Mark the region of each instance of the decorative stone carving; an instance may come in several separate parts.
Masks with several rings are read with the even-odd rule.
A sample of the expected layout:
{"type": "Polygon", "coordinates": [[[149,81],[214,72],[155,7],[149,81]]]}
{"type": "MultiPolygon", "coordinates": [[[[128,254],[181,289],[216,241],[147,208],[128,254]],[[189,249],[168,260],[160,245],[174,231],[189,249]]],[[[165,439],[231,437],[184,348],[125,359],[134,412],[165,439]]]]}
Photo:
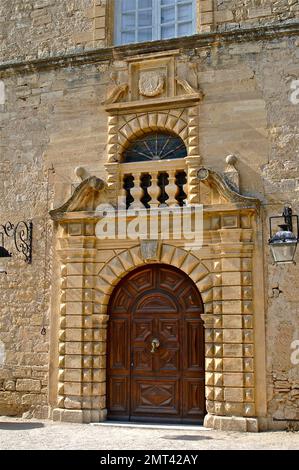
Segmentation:
{"type": "Polygon", "coordinates": [[[121,96],[125,94],[128,88],[128,84],[126,83],[118,85],[117,84],[111,89],[108,91],[106,100],[105,100],[101,103],[105,105],[117,102],[121,96]]]}
{"type": "Polygon", "coordinates": [[[141,254],[142,257],[145,262],[148,261],[159,261],[160,258],[161,244],[158,240],[141,240],[140,246],[141,254]]]}
{"type": "Polygon", "coordinates": [[[76,167],[74,172],[77,177],[82,181],[83,181],[91,176],[89,172],[83,167],[79,166],[80,167],[76,167]]]}
{"type": "Polygon", "coordinates": [[[197,176],[200,181],[203,181],[207,179],[209,175],[209,171],[205,168],[203,167],[198,170],[197,176]]]}
{"type": "Polygon", "coordinates": [[[247,207],[250,205],[258,208],[260,205],[260,201],[257,199],[252,197],[246,196],[240,194],[229,185],[222,175],[218,174],[217,172],[205,167],[200,167],[197,172],[197,176],[198,180],[204,183],[212,186],[216,188],[218,193],[227,201],[234,203],[239,203],[247,207]]]}
{"type": "Polygon", "coordinates": [[[198,94],[200,95],[200,99],[202,99],[204,95],[203,96],[203,92],[199,89],[196,89],[191,86],[188,82],[187,80],[177,77],[175,78],[177,82],[184,90],[187,94],[198,94]]]}
{"type": "Polygon", "coordinates": [[[163,92],[165,83],[165,76],[162,72],[156,71],[145,71],[140,73],[139,84],[139,91],[141,95],[148,97],[152,97],[160,95],[163,92]]]}
{"type": "Polygon", "coordinates": [[[235,166],[235,165],[237,161],[237,157],[234,155],[228,155],[225,160],[227,165],[224,172],[225,177],[227,181],[232,187],[232,188],[238,192],[239,190],[239,173],[235,166]]]}
{"type": "Polygon", "coordinates": [[[80,183],[80,185],[76,188],[74,192],[67,202],[60,207],[50,211],[50,214],[53,220],[60,220],[66,212],[78,211],[85,210],[95,210],[98,204],[107,199],[107,195],[104,195],[107,184],[101,179],[95,176],[91,176],[80,183]]]}

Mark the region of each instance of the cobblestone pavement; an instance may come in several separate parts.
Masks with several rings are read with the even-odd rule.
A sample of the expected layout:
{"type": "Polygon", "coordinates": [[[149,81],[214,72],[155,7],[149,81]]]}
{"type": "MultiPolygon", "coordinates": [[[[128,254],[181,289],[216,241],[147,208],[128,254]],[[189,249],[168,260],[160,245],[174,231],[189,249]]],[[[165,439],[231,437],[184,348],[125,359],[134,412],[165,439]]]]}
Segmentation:
{"type": "Polygon", "coordinates": [[[284,432],[280,431],[257,433],[248,433],[215,431],[201,427],[185,426],[153,428],[141,427],[120,427],[113,425],[98,425],[58,423],[42,420],[26,420],[14,418],[0,417],[0,449],[18,450],[23,449],[35,450],[40,449],[51,449],[60,450],[67,449],[124,450],[128,449],[163,450],[194,450],[243,449],[299,449],[299,432],[284,432]]]}

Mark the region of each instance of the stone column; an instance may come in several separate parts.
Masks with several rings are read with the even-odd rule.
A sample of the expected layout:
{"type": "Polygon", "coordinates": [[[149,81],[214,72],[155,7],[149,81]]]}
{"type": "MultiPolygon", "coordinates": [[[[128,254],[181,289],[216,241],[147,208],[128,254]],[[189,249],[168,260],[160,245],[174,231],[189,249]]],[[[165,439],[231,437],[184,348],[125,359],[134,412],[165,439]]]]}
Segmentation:
{"type": "Polygon", "coordinates": [[[106,331],[100,315],[94,314],[94,286],[97,267],[96,260],[96,239],[93,235],[95,226],[91,223],[77,222],[69,222],[67,237],[60,240],[61,248],[59,252],[62,264],[62,269],[59,345],[59,361],[58,408],[53,409],[53,420],[77,422],[85,422],[98,421],[105,418],[105,365],[106,331]]]}

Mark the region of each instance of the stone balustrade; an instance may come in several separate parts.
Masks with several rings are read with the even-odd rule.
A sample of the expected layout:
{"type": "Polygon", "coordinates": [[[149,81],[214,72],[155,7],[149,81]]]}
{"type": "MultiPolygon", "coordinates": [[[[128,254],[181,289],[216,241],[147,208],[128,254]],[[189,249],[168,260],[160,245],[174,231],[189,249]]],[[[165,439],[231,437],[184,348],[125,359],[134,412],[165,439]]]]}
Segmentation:
{"type": "Polygon", "coordinates": [[[138,209],[164,207],[173,207],[185,205],[187,200],[187,171],[185,159],[178,159],[176,160],[156,161],[137,163],[125,163],[120,165],[120,176],[122,184],[122,193],[126,201],[126,205],[127,209],[138,209]]]}

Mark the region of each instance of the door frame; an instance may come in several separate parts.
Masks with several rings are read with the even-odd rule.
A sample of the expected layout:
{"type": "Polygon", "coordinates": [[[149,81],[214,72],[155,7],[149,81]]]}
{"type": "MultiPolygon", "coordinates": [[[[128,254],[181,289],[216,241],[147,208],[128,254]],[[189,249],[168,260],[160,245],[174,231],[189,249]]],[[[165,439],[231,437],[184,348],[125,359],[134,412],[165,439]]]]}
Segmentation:
{"type": "MultiPolygon", "coordinates": [[[[197,297],[201,305],[201,311],[197,318],[202,322],[202,349],[201,354],[203,365],[202,375],[203,387],[203,415],[202,419],[198,418],[179,417],[147,416],[132,415],[132,410],[131,408],[132,400],[132,327],[133,313],[129,314],[129,322],[130,332],[128,333],[129,361],[130,368],[128,389],[129,409],[129,417],[120,415],[116,417],[112,415],[107,417],[109,420],[124,421],[131,421],[169,423],[202,424],[206,412],[205,399],[205,341],[204,322],[202,318],[204,314],[204,305],[201,294],[193,280],[184,272],[180,269],[169,264],[159,262],[155,263],[146,264],[128,272],[115,286],[109,300],[107,308],[107,313],[109,317],[107,337],[106,379],[107,387],[106,399],[107,403],[107,413],[109,416],[109,409],[108,409],[110,381],[109,368],[109,358],[110,352],[113,347],[112,341],[109,337],[109,322],[111,318],[111,311],[115,298],[123,284],[136,274],[141,273],[146,270],[149,266],[156,267],[164,267],[170,271],[178,273],[182,277],[182,282],[187,281],[185,289],[192,286],[195,289],[197,297]]],[[[181,337],[180,352],[180,376],[178,384],[179,390],[179,400],[182,407],[181,410],[182,415],[185,407],[185,392],[186,394],[185,386],[188,379],[185,375],[187,369],[185,369],[185,355],[188,351],[185,342],[186,338],[183,336],[185,332],[184,323],[186,312],[183,311],[183,307],[180,300],[173,295],[178,308],[178,315],[180,319],[180,333],[181,337]]],[[[146,289],[138,294],[139,299],[147,293],[146,289]]]]}

